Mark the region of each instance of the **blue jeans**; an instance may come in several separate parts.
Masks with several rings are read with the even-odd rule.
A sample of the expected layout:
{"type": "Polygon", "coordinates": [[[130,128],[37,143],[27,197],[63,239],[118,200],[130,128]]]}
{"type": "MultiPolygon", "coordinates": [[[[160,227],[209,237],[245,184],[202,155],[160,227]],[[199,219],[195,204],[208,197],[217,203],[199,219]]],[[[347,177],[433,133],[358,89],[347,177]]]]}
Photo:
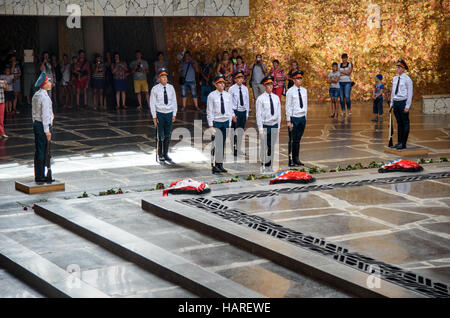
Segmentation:
{"type": "Polygon", "coordinates": [[[158,139],[161,141],[166,140],[170,141],[171,137],[172,123],[173,112],[167,113],[165,113],[157,112],[158,126],[158,139]]]}
{"type": "Polygon", "coordinates": [[[331,98],[337,98],[335,99],[339,98],[340,90],[340,88],[330,87],[329,89],[329,93],[331,98]]]}
{"type": "Polygon", "coordinates": [[[194,81],[185,81],[185,82],[181,87],[181,95],[183,98],[187,97],[187,92],[188,88],[191,92],[192,96],[192,98],[197,98],[196,82],[194,81]]]}
{"type": "Polygon", "coordinates": [[[350,111],[351,109],[351,102],[350,98],[351,90],[351,82],[340,82],[340,102],[342,111],[345,111],[345,104],[347,104],[347,110],[350,111]]]}

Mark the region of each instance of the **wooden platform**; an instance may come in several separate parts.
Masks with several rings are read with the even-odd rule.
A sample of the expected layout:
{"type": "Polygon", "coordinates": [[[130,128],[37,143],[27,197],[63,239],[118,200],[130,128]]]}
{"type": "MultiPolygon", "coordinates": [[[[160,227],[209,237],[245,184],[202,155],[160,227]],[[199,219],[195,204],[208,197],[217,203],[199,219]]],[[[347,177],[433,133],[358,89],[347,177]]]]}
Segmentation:
{"type": "Polygon", "coordinates": [[[398,149],[387,147],[384,148],[384,152],[394,154],[401,157],[414,156],[423,155],[427,155],[428,153],[428,149],[423,147],[421,147],[414,145],[409,146],[408,144],[406,149],[398,149]]]}
{"type": "Polygon", "coordinates": [[[23,192],[27,194],[32,194],[43,193],[61,191],[65,191],[65,183],[55,180],[53,183],[49,184],[45,183],[39,184],[33,181],[25,182],[20,182],[16,181],[15,184],[15,189],[19,191],[23,192]]]}

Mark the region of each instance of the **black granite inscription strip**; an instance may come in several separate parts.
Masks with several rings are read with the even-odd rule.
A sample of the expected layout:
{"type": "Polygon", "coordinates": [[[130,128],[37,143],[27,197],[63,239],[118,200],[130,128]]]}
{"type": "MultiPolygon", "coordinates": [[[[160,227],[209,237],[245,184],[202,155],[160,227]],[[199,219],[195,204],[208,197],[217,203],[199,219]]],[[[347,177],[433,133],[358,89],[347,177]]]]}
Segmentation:
{"type": "Polygon", "coordinates": [[[254,191],[214,196],[214,198],[224,202],[227,201],[239,201],[256,198],[276,196],[280,194],[297,193],[303,192],[318,191],[330,190],[338,188],[356,187],[358,186],[382,184],[392,184],[436,179],[449,178],[450,176],[450,172],[442,172],[438,173],[422,174],[405,176],[358,180],[359,181],[340,182],[331,184],[315,185],[311,185],[283,188],[270,190],[254,191]]]}

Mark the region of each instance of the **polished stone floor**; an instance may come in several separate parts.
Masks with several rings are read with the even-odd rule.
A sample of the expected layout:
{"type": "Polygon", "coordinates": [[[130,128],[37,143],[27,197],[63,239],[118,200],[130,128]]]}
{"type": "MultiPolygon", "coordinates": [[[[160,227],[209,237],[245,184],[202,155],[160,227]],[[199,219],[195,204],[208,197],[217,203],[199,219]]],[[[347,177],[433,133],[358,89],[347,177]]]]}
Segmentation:
{"type": "Polygon", "coordinates": [[[268,197],[226,202],[227,206],[239,209],[249,214],[259,216],[291,229],[319,237],[380,261],[399,266],[410,271],[420,273],[435,280],[450,284],[450,207],[447,201],[450,195],[450,178],[385,185],[353,187],[305,193],[289,194],[268,197]]]}
{"type": "MultiPolygon", "coordinates": [[[[65,229],[34,214],[30,206],[40,202],[55,202],[78,209],[146,240],[209,270],[268,297],[348,297],[352,295],[330,286],[319,283],[306,275],[295,272],[229,244],[143,212],[140,206],[141,193],[161,182],[167,184],[183,177],[194,177],[205,182],[221,178],[211,175],[208,150],[209,139],[196,138],[173,141],[173,155],[176,165],[162,166],[155,162],[155,128],[149,124],[149,111],[140,113],[135,110],[98,112],[83,110],[55,110],[55,124],[52,165],[54,176],[66,183],[66,192],[28,196],[14,190],[14,180],[27,181],[33,174],[32,164],[34,143],[29,110],[15,117],[7,117],[5,127],[9,138],[0,142],[0,232],[63,269],[72,264],[80,265],[82,281],[113,297],[197,297],[193,293],[144,270],[65,229]],[[121,187],[127,192],[124,196],[98,197],[99,191],[121,187]],[[85,191],[89,194],[89,199],[75,199],[85,191]]],[[[320,237],[379,260],[390,263],[445,283],[450,284],[450,178],[388,185],[366,186],[304,193],[236,202],[235,206],[249,213],[266,218],[289,228],[320,237]]],[[[387,115],[383,123],[371,123],[371,104],[354,102],[351,118],[329,119],[328,105],[311,103],[306,130],[301,145],[301,159],[306,165],[333,168],[359,162],[364,164],[395,159],[382,151],[387,142],[387,115]]],[[[412,109],[410,143],[428,147],[430,158],[450,157],[449,116],[421,115],[420,103],[415,102],[412,109]]],[[[0,267],[0,283],[9,287],[0,291],[0,297],[44,297],[41,293],[28,286],[0,267]]],[[[203,113],[188,111],[180,114],[174,128],[187,128],[181,134],[207,129],[203,113]]],[[[225,177],[259,172],[259,164],[229,158],[224,166],[230,171],[225,177]]],[[[282,129],[280,139],[280,169],[285,169],[287,161],[287,131],[282,129]]],[[[349,172],[320,176],[332,180],[343,176],[376,172],[349,172]]],[[[448,171],[450,167],[445,164],[435,164],[434,169],[448,171]]],[[[255,127],[254,111],[247,127],[255,127]]],[[[240,185],[245,192],[252,184],[244,182],[240,185]]],[[[264,186],[267,179],[253,183],[264,186]]],[[[255,149],[255,144],[250,141],[249,150],[255,149]]]]}

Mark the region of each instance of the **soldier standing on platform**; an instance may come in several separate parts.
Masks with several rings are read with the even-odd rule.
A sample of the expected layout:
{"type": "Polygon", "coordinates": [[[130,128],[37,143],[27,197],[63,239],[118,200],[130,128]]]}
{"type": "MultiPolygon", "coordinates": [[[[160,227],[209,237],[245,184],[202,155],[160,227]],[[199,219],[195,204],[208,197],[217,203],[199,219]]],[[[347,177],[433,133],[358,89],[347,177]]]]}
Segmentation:
{"type": "Polygon", "coordinates": [[[223,166],[225,143],[227,131],[231,126],[231,121],[236,122],[236,117],[234,114],[232,107],[232,97],[230,93],[224,90],[226,81],[224,75],[220,74],[215,77],[214,82],[216,89],[208,95],[207,102],[207,118],[208,124],[213,133],[215,148],[215,161],[212,167],[212,173],[228,172],[223,166]]]}
{"type": "Polygon", "coordinates": [[[151,91],[150,102],[150,109],[153,119],[153,121],[158,131],[158,154],[159,160],[163,162],[167,161],[172,164],[172,159],[169,157],[168,152],[171,138],[172,124],[176,120],[177,106],[176,94],[173,85],[168,83],[168,70],[164,68],[160,68],[157,73],[158,78],[160,83],[154,86],[151,91]]]}
{"type": "Polygon", "coordinates": [[[249,115],[249,94],[248,89],[243,83],[245,76],[243,69],[235,72],[234,77],[236,83],[232,86],[230,88],[228,92],[232,95],[232,105],[234,113],[236,117],[237,121],[232,123],[232,128],[231,133],[230,140],[232,147],[234,156],[240,155],[244,154],[241,149],[241,145],[246,123],[247,119],[249,115]]]}
{"type": "Polygon", "coordinates": [[[33,128],[35,139],[35,149],[34,164],[35,182],[39,183],[44,182],[50,182],[53,180],[49,180],[44,176],[45,170],[45,160],[47,145],[51,140],[53,119],[54,119],[52,108],[52,102],[48,93],[52,88],[52,81],[42,72],[35,84],[35,87],[40,89],[34,94],[32,101],[32,112],[33,128]]]}
{"type": "Polygon", "coordinates": [[[300,142],[306,126],[307,108],[307,89],[301,86],[304,71],[298,70],[293,73],[291,78],[294,80],[294,84],[288,91],[286,95],[286,119],[292,144],[292,160],[294,166],[300,166],[304,164],[299,159],[300,142]]]}
{"type": "Polygon", "coordinates": [[[405,149],[410,129],[409,110],[412,101],[413,91],[413,85],[412,81],[408,75],[404,74],[405,70],[409,70],[405,60],[399,59],[396,66],[396,71],[398,75],[394,77],[393,81],[391,97],[390,110],[393,108],[398,127],[398,144],[392,147],[399,149],[405,149]]]}
{"type": "Polygon", "coordinates": [[[267,167],[272,167],[275,149],[274,149],[281,123],[281,105],[279,97],[272,93],[273,87],[273,77],[269,75],[264,78],[261,82],[264,86],[265,92],[259,96],[256,102],[256,120],[258,129],[262,142],[260,146],[261,152],[261,163],[267,167]]]}

